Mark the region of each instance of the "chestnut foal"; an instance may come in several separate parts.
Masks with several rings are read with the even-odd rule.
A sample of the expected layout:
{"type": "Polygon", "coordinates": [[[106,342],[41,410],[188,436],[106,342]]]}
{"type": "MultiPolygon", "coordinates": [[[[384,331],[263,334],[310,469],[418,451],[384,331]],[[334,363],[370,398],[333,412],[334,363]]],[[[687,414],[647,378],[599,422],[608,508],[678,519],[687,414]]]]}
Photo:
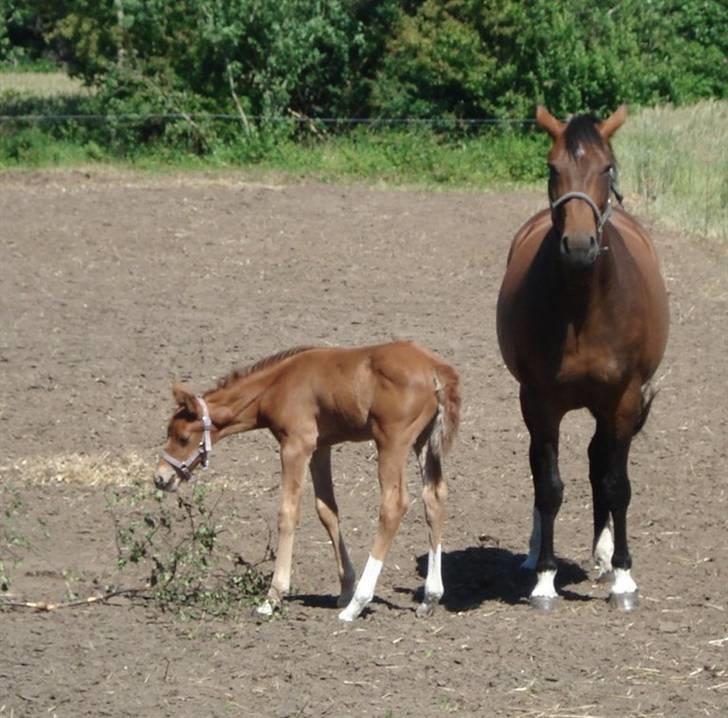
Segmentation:
{"type": "Polygon", "coordinates": [[[168,425],[168,439],[155,473],[155,486],[165,490],[175,490],[181,480],[190,480],[192,470],[200,463],[206,466],[212,445],[230,434],[268,427],[279,442],[282,471],[282,489],[278,521],[278,541],[273,579],[266,602],[257,609],[262,615],[270,615],[289,591],[293,542],[306,466],[310,468],[318,515],[332,542],[341,589],[338,605],[345,607],[338,617],[347,622],[357,617],[373,597],[379,573],[408,504],[405,470],[410,449],[416,452],[423,483],[423,499],[429,538],[428,570],[422,604],[416,609],[419,616],[431,614],[443,594],[441,571],[441,542],[445,509],[446,487],[440,461],[453,441],[459,423],[459,383],[457,371],[434,354],[412,342],[401,342],[354,348],[298,348],[276,354],[222,380],[217,387],[199,397],[178,383],[172,390],[178,406],[168,425]],[[358,584],[340,530],[331,472],[331,445],[347,441],[371,440],[376,442],[381,493],[378,529],[371,552],[358,584]]]}

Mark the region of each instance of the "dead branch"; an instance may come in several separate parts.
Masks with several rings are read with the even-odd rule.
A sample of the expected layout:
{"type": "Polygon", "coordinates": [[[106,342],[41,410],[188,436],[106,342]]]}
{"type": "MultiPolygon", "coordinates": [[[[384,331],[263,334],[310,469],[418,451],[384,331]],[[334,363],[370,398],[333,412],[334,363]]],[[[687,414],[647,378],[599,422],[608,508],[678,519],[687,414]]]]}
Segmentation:
{"type": "Polygon", "coordinates": [[[114,597],[125,595],[135,595],[140,593],[146,589],[138,588],[128,588],[112,591],[104,594],[77,600],[56,603],[25,601],[12,601],[0,599],[0,607],[21,608],[31,608],[38,612],[48,612],[63,608],[83,606],[101,602],[105,602],[114,597]]]}
{"type": "Polygon", "coordinates": [[[230,63],[226,60],[226,67],[230,90],[233,99],[239,114],[247,136],[249,137],[251,133],[249,122],[235,90],[235,86],[230,63]]]}
{"type": "Polygon", "coordinates": [[[294,110],[288,107],[288,113],[296,119],[302,122],[306,123],[309,129],[317,138],[322,140],[324,139],[324,135],[315,124],[313,120],[308,116],[294,110]]]}

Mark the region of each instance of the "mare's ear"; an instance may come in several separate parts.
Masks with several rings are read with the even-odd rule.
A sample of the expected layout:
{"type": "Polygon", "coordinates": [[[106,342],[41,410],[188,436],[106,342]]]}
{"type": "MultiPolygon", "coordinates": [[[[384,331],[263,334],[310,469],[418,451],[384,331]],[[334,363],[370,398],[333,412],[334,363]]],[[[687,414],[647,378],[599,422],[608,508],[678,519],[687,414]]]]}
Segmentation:
{"type": "Polygon", "coordinates": [[[542,105],[538,105],[536,111],[536,122],[539,127],[547,131],[555,141],[560,136],[563,131],[565,124],[557,119],[542,105]]]}
{"type": "Polygon", "coordinates": [[[183,383],[174,383],[172,390],[173,396],[179,407],[187,409],[192,415],[197,416],[199,413],[199,407],[194,393],[187,388],[183,383]]]}
{"type": "Polygon", "coordinates": [[[597,125],[597,129],[604,140],[608,140],[615,131],[620,128],[626,119],[628,114],[626,105],[622,104],[607,118],[597,125]]]}

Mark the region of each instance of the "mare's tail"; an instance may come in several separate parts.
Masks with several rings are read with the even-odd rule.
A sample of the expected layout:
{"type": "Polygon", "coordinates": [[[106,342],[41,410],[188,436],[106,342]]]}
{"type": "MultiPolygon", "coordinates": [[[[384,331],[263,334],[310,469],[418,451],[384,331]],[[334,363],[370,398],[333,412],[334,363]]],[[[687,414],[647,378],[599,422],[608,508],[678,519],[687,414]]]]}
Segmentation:
{"type": "Polygon", "coordinates": [[[445,455],[451,447],[458,430],[460,417],[460,406],[459,377],[457,371],[452,367],[444,363],[436,365],[433,377],[438,404],[437,412],[433,420],[431,431],[428,438],[428,445],[433,454],[438,458],[445,455]]]}

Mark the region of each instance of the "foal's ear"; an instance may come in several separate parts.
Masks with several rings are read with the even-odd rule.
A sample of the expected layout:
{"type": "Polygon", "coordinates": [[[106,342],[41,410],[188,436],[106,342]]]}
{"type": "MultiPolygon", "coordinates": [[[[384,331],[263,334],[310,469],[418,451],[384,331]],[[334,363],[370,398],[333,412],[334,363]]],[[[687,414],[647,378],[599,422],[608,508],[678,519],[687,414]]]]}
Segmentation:
{"type": "Polygon", "coordinates": [[[536,122],[539,127],[547,131],[555,141],[560,136],[563,131],[565,124],[557,119],[542,105],[538,105],[536,111],[536,122]]]}
{"type": "Polygon", "coordinates": [[[183,383],[174,383],[172,390],[173,396],[179,407],[185,408],[192,414],[196,416],[198,415],[199,411],[198,403],[193,392],[188,389],[183,383]]]}
{"type": "Polygon", "coordinates": [[[622,104],[607,118],[597,125],[598,131],[604,140],[608,140],[615,131],[620,128],[626,119],[628,114],[626,105],[622,104]]]}

